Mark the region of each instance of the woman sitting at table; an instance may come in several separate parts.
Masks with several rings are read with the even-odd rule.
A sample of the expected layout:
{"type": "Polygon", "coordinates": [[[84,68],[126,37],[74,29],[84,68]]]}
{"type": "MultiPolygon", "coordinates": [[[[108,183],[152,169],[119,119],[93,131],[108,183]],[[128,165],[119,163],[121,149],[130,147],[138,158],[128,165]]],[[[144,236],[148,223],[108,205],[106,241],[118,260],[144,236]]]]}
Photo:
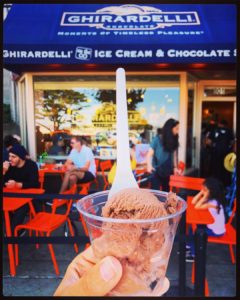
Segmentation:
{"type": "MultiPolygon", "coordinates": [[[[17,189],[32,188],[39,188],[40,184],[39,181],[38,168],[36,163],[30,159],[26,159],[27,152],[23,146],[19,144],[15,144],[9,151],[9,161],[3,163],[3,183],[5,187],[12,189],[17,188],[17,189]]],[[[28,203],[14,212],[12,216],[11,223],[13,229],[18,225],[23,223],[25,217],[29,209],[28,203]]],[[[39,208],[36,205],[35,200],[34,203],[35,208],[39,208]]]]}
{"type": "MultiPolygon", "coordinates": [[[[208,209],[214,220],[213,224],[207,224],[206,228],[206,232],[208,236],[220,236],[224,235],[226,231],[225,224],[224,204],[225,202],[225,192],[223,184],[219,180],[215,178],[209,177],[204,181],[202,190],[192,199],[192,203],[196,209],[208,209]]],[[[190,243],[187,244],[186,261],[191,262],[193,261],[195,254],[193,235],[191,231],[189,233],[191,238],[190,243]]]]}

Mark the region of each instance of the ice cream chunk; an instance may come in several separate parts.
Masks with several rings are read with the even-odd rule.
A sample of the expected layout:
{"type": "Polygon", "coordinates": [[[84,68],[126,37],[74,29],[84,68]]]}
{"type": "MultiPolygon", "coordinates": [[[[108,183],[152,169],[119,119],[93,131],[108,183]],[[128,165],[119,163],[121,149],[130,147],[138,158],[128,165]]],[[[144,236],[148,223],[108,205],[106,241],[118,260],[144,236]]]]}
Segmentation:
{"type": "Polygon", "coordinates": [[[102,258],[108,255],[113,255],[121,261],[123,268],[123,275],[119,283],[111,293],[111,295],[136,295],[140,291],[149,294],[151,290],[159,280],[164,278],[171,249],[174,236],[169,229],[169,223],[168,219],[160,220],[156,222],[151,221],[143,223],[134,222],[134,220],[155,219],[168,216],[176,211],[177,201],[176,194],[170,192],[165,202],[161,202],[154,194],[145,189],[129,188],[121,191],[113,195],[106,203],[102,210],[102,216],[106,218],[121,219],[131,219],[133,222],[126,224],[115,222],[104,222],[101,229],[103,233],[102,236],[93,241],[93,249],[95,254],[98,258],[102,258]]]}
{"type": "Polygon", "coordinates": [[[177,197],[176,193],[170,192],[169,191],[166,202],[165,203],[165,207],[168,213],[168,214],[172,214],[176,213],[177,209],[177,197]]]}

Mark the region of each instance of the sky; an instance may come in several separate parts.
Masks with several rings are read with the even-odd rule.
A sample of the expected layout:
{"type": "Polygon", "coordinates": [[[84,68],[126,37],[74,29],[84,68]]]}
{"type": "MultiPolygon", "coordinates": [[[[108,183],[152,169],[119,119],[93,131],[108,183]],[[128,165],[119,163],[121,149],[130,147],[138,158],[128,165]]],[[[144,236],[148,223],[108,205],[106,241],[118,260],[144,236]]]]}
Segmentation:
{"type": "MultiPolygon", "coordinates": [[[[155,127],[162,127],[166,120],[172,118],[179,119],[179,101],[180,95],[179,88],[172,87],[170,88],[147,88],[145,93],[143,102],[137,104],[137,110],[142,114],[143,118],[148,120],[149,124],[153,125],[155,127]]],[[[101,103],[94,99],[94,95],[97,90],[81,89],[76,89],[76,90],[85,94],[89,100],[90,106],[81,111],[84,112],[84,118],[86,123],[91,123],[92,116],[95,114],[96,109],[101,108],[101,103]]]]}

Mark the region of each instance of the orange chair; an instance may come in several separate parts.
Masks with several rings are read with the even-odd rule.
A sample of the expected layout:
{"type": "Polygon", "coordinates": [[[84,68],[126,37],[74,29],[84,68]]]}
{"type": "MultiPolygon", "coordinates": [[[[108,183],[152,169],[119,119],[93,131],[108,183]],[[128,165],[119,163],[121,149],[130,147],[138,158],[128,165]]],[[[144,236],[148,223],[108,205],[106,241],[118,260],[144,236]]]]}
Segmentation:
{"type": "Polygon", "coordinates": [[[184,176],[174,175],[172,175],[171,174],[169,184],[171,192],[172,190],[173,192],[174,188],[194,190],[200,191],[202,187],[202,185],[205,179],[204,178],[200,178],[184,176]]]}
{"type": "Polygon", "coordinates": [[[43,170],[39,170],[39,176],[40,188],[43,189],[44,182],[45,178],[45,174],[43,170]]]}
{"type": "MultiPolygon", "coordinates": [[[[14,236],[17,236],[20,229],[24,229],[36,231],[37,236],[39,232],[42,236],[45,233],[47,237],[55,230],[61,226],[66,222],[68,223],[69,229],[72,236],[74,236],[74,232],[70,221],[68,217],[73,200],[53,199],[52,213],[45,212],[35,213],[34,217],[30,221],[25,224],[16,226],[14,233],[14,236]],[[56,211],[57,207],[61,206],[65,204],[67,208],[65,214],[57,214],[56,211]]],[[[48,244],[49,249],[53,263],[56,275],[60,275],[57,262],[55,256],[52,244],[48,244]]],[[[63,192],[63,194],[74,194],[76,190],[76,185],[73,185],[72,188],[67,191],[63,192]]],[[[18,256],[18,245],[16,243],[15,245],[16,265],[20,264],[19,263],[18,256]]],[[[78,251],[77,244],[74,244],[74,248],[77,253],[78,251]]]]}
{"type": "MultiPolygon", "coordinates": [[[[5,197],[4,195],[3,200],[3,208],[5,224],[6,232],[7,237],[12,237],[13,233],[11,229],[11,222],[10,213],[15,211],[26,204],[28,204],[30,208],[29,218],[34,217],[35,213],[34,207],[32,203],[32,198],[21,198],[15,197],[17,198],[5,197]]],[[[9,188],[3,188],[3,192],[6,193],[11,193],[40,194],[44,193],[44,189],[29,188],[31,189],[9,188]]],[[[15,276],[16,274],[16,269],[14,255],[14,251],[13,244],[8,244],[7,248],[8,248],[10,271],[11,276],[15,276]]]]}
{"type": "Polygon", "coordinates": [[[236,212],[236,198],[234,201],[234,206],[230,217],[228,221],[225,225],[226,225],[226,231],[224,235],[220,237],[209,236],[208,238],[208,242],[211,243],[225,244],[229,245],[229,249],[232,263],[235,264],[235,259],[233,249],[233,245],[237,246],[236,245],[236,229],[232,226],[232,222],[236,212]]]}
{"type": "Polygon", "coordinates": [[[79,183],[78,182],[77,187],[80,188],[79,194],[86,195],[88,194],[90,188],[91,182],[86,182],[88,183],[79,183]]]}
{"type": "Polygon", "coordinates": [[[107,177],[105,173],[105,171],[110,171],[112,167],[112,162],[109,160],[104,161],[100,162],[100,167],[102,174],[102,175],[104,182],[104,186],[103,190],[106,190],[109,185],[109,183],[107,177]]]}

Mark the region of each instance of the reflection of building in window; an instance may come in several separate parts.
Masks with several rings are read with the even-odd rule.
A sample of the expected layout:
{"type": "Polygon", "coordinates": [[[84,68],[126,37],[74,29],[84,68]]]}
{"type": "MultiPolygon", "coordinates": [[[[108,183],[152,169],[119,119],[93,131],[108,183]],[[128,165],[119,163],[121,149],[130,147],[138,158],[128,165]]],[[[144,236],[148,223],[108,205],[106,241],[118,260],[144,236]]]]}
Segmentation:
{"type": "MultiPolygon", "coordinates": [[[[62,131],[67,132],[68,136],[73,135],[87,136],[91,141],[93,147],[96,147],[98,141],[100,147],[115,147],[116,143],[116,92],[114,88],[115,82],[115,76],[90,76],[87,78],[83,76],[34,76],[35,119],[43,135],[48,135],[52,138],[56,132],[62,131]]],[[[138,144],[138,135],[145,130],[147,131],[147,142],[151,142],[152,137],[155,135],[156,128],[161,127],[168,118],[179,119],[179,87],[163,87],[160,76],[137,76],[133,77],[129,76],[127,92],[129,128],[129,138],[138,144]]],[[[49,150],[52,142],[45,139],[45,149],[49,150]]],[[[64,138],[65,148],[69,148],[69,137],[64,138]]],[[[174,82],[179,79],[173,78],[174,82]]]]}
{"type": "Polygon", "coordinates": [[[41,98],[36,98],[35,105],[35,113],[38,118],[45,120],[50,121],[50,125],[51,131],[62,129],[66,123],[69,123],[67,128],[71,128],[71,123],[74,116],[74,112],[78,112],[89,105],[85,94],[72,90],[43,90],[41,98]]]}
{"type": "Polygon", "coordinates": [[[101,107],[100,108],[96,110],[95,115],[93,115],[92,120],[94,127],[102,127],[111,129],[116,127],[116,108],[115,104],[109,103],[103,103],[101,107]]]}
{"type": "MultiPolygon", "coordinates": [[[[98,109],[92,119],[92,124],[93,122],[94,127],[104,128],[108,128],[112,129],[116,128],[116,105],[111,103],[103,103],[101,108],[98,109]]],[[[132,110],[128,110],[128,119],[130,128],[140,129],[144,129],[142,128],[149,123],[144,119],[139,111],[132,110]]]]}

